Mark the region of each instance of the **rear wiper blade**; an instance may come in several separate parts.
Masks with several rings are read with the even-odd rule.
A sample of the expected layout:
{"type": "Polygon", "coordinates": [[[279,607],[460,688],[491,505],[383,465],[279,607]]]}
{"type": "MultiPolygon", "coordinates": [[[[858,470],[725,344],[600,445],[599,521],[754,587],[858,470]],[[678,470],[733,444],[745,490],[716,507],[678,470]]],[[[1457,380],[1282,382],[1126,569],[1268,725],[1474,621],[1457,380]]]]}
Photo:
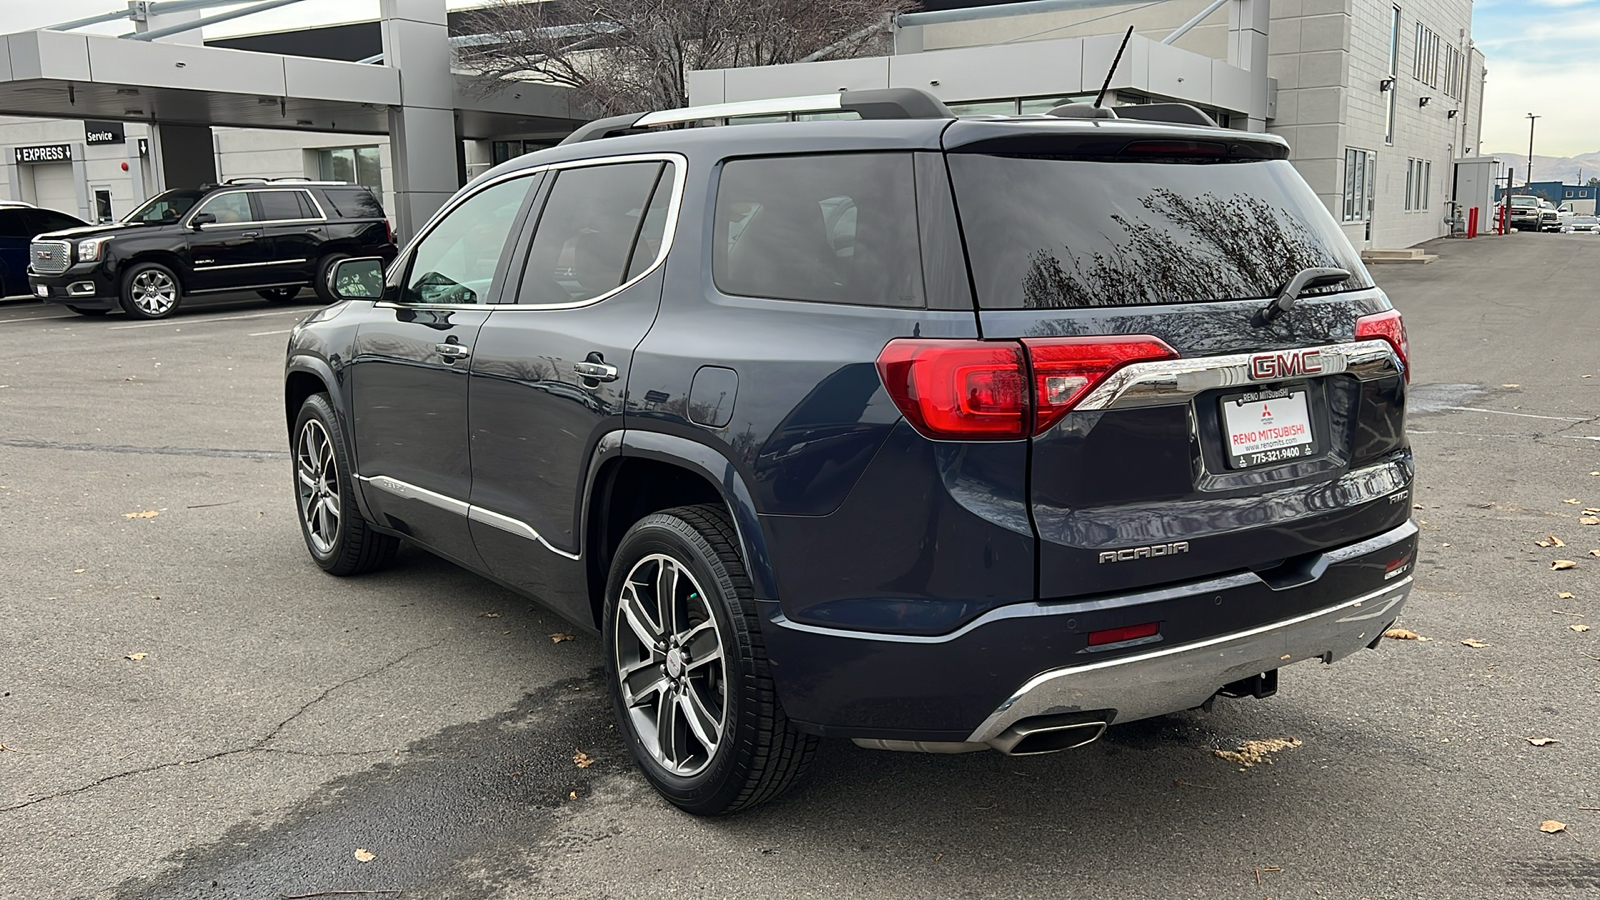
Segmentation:
{"type": "Polygon", "coordinates": [[[1262,324],[1270,323],[1292,309],[1301,295],[1308,289],[1340,283],[1350,278],[1352,273],[1344,269],[1327,267],[1308,267],[1296,274],[1285,286],[1277,298],[1260,311],[1260,320],[1262,324]]]}

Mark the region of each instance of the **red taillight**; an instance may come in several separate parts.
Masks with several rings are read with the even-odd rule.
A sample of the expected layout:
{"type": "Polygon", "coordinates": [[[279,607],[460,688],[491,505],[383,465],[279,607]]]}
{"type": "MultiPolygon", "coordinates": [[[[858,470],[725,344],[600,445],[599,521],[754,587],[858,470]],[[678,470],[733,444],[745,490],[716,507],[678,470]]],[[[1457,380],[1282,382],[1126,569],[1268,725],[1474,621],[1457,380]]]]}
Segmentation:
{"type": "Polygon", "coordinates": [[[1123,338],[1085,337],[1024,339],[1032,364],[1035,393],[1034,434],[1044,433],[1110,374],[1129,362],[1177,358],[1177,352],[1156,337],[1140,335],[1123,338]]]}
{"type": "Polygon", "coordinates": [[[1047,338],[1006,341],[903,339],[891,341],[878,356],[877,367],[888,393],[915,429],[929,438],[951,440],[1015,440],[1047,430],[1111,373],[1131,361],[1174,358],[1177,352],[1155,337],[1134,336],[1114,338],[1047,338]]]}
{"type": "Polygon", "coordinates": [[[1401,314],[1396,309],[1381,313],[1362,317],[1357,320],[1355,332],[1356,339],[1371,338],[1380,338],[1390,343],[1398,355],[1406,381],[1409,383],[1409,347],[1406,332],[1401,314]]]}
{"type": "Polygon", "coordinates": [[[939,439],[990,440],[1016,439],[1026,436],[1026,422],[1029,406],[1025,393],[1024,361],[1021,346],[1015,342],[901,339],[889,342],[876,360],[880,376],[891,397],[914,428],[927,437],[939,439]]]}
{"type": "Polygon", "coordinates": [[[1088,633],[1087,640],[1089,646],[1099,646],[1153,636],[1159,633],[1159,621],[1132,626],[1097,631],[1088,633]]]}
{"type": "Polygon", "coordinates": [[[394,243],[394,233],[392,223],[385,219],[386,235],[386,243],[394,243]]]}

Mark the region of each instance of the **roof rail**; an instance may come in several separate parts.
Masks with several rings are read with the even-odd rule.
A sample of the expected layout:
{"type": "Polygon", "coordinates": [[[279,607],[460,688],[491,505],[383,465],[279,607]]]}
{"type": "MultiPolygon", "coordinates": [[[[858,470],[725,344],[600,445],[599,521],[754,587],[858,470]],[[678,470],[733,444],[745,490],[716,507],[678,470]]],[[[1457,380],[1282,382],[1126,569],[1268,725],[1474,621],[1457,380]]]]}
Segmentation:
{"type": "Polygon", "coordinates": [[[612,117],[594,121],[582,126],[561,142],[566,144],[606,138],[649,128],[747,116],[778,115],[839,111],[856,113],[863,119],[928,119],[953,118],[954,114],[939,100],[927,92],[912,88],[891,88],[718,104],[612,117]]]}

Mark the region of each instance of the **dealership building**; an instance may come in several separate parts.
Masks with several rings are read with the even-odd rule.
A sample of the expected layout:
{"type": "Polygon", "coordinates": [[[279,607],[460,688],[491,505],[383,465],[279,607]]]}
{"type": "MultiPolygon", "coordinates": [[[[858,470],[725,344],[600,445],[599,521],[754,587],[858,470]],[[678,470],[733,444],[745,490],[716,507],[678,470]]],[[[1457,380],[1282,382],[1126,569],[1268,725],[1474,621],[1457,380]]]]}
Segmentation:
{"type": "MultiPolygon", "coordinates": [[[[1279,133],[1291,143],[1292,160],[1359,249],[1404,248],[1449,233],[1454,201],[1487,208],[1491,186],[1484,164],[1468,162],[1472,198],[1458,197],[1457,168],[1478,154],[1485,62],[1471,39],[1471,0],[1168,0],[1157,4],[1074,0],[1033,0],[972,6],[980,0],[927,0],[924,11],[897,17],[892,56],[691,73],[689,100],[696,105],[887,87],[921,87],[964,114],[1042,112],[1061,102],[1091,98],[1110,73],[1109,102],[1119,105],[1178,100],[1199,106],[1228,128],[1279,133]],[[1135,36],[1113,70],[1123,31],[1131,24],[1135,36]]],[[[491,96],[449,68],[452,20],[442,0],[381,0],[381,19],[201,42],[198,27],[232,14],[211,15],[207,0],[173,0],[95,19],[134,18],[134,33],[120,37],[82,34],[81,21],[0,38],[0,194],[95,220],[119,218],[158,190],[232,178],[308,177],[359,182],[379,190],[404,237],[466,179],[507,158],[556,143],[588,116],[561,86],[518,82],[491,96]]]]}

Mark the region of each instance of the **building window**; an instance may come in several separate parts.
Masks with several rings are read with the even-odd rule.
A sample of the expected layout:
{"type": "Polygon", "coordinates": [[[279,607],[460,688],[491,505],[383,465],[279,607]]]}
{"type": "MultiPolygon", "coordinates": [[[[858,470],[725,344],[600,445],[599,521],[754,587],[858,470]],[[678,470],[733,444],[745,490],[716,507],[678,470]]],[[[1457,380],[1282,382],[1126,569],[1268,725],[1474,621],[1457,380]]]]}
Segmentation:
{"type": "Polygon", "coordinates": [[[1375,190],[1375,154],[1365,150],[1346,149],[1345,163],[1342,219],[1347,222],[1366,221],[1369,217],[1375,190]]]}
{"type": "Polygon", "coordinates": [[[1419,209],[1424,210],[1430,209],[1431,205],[1431,161],[1424,161],[1422,164],[1422,178],[1421,201],[1419,209]]]}
{"type": "Polygon", "coordinates": [[[1423,211],[1429,209],[1431,202],[1431,161],[1412,158],[1407,160],[1406,190],[1404,208],[1408,211],[1423,211]]]}
{"type": "Polygon", "coordinates": [[[319,177],[323,180],[343,182],[362,185],[379,192],[383,190],[379,147],[371,147],[329,148],[317,150],[319,177]]]}
{"type": "Polygon", "coordinates": [[[1397,80],[1401,19],[1401,9],[1397,6],[1392,8],[1391,31],[1388,72],[1391,86],[1385,94],[1386,112],[1386,121],[1385,144],[1393,145],[1394,140],[1397,100],[1397,91],[1395,87],[1397,80]]]}
{"type": "Polygon", "coordinates": [[[1416,159],[1408,159],[1407,163],[1404,208],[1408,212],[1414,210],[1415,177],[1416,159]]]}

